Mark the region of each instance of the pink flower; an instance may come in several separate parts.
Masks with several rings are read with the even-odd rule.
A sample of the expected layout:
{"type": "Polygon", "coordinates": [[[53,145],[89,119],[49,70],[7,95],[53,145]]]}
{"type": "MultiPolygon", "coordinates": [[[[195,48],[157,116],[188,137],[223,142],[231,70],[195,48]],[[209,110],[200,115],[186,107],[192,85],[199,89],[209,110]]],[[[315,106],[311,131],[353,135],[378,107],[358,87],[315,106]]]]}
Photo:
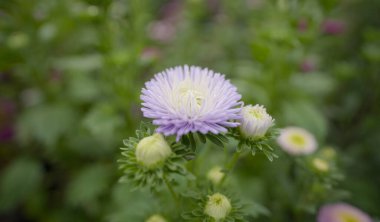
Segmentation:
{"type": "Polygon", "coordinates": [[[351,221],[360,222],[372,222],[371,218],[366,214],[359,209],[348,204],[344,203],[337,203],[335,204],[329,204],[324,206],[320,208],[317,218],[317,222],[353,222],[351,221]]]}
{"type": "Polygon", "coordinates": [[[298,31],[303,32],[305,32],[307,30],[308,26],[308,21],[305,19],[303,18],[299,20],[298,23],[298,31]]]}
{"type": "Polygon", "coordinates": [[[316,69],[316,65],[315,62],[309,59],[307,59],[303,61],[300,65],[300,70],[305,73],[314,71],[316,69]]]}
{"type": "Polygon", "coordinates": [[[322,29],[323,33],[331,35],[337,35],[341,34],[345,31],[346,27],[346,25],[343,21],[339,20],[338,20],[329,19],[322,23],[322,29]]]}

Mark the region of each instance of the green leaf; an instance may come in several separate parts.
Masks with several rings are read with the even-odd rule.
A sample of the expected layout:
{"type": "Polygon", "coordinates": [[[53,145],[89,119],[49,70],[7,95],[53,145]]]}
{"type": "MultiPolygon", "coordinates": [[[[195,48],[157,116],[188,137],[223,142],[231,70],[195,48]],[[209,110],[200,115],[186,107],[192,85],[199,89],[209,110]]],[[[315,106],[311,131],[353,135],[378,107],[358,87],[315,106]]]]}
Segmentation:
{"type": "Polygon", "coordinates": [[[110,172],[108,168],[104,165],[96,164],[98,165],[93,165],[83,169],[76,175],[70,183],[68,187],[67,199],[68,203],[75,206],[80,205],[94,204],[103,192],[105,192],[108,187],[110,172]]]}
{"type": "Polygon", "coordinates": [[[105,104],[98,104],[84,117],[83,122],[83,126],[90,131],[90,132],[98,141],[103,142],[108,144],[113,142],[118,131],[121,127],[123,123],[123,119],[117,113],[112,106],[105,104]]]}
{"type": "Polygon", "coordinates": [[[201,142],[204,143],[206,142],[206,138],[204,134],[198,132],[197,135],[201,142]]]}
{"type": "Polygon", "coordinates": [[[43,175],[41,166],[36,162],[32,160],[21,158],[23,159],[18,159],[11,163],[4,171],[1,176],[0,191],[0,211],[8,210],[14,207],[18,204],[24,201],[34,193],[35,193],[41,184],[43,175]]]}
{"type": "Polygon", "coordinates": [[[55,148],[54,144],[55,144],[60,137],[70,129],[74,125],[76,117],[73,109],[65,104],[54,104],[48,105],[39,106],[29,110],[23,113],[19,120],[18,125],[18,137],[22,143],[26,144],[32,142],[29,140],[35,139],[41,142],[46,145],[44,147],[51,149],[55,148]]]}
{"type": "Polygon", "coordinates": [[[224,145],[220,139],[213,134],[210,134],[210,133],[206,135],[207,139],[209,139],[211,142],[220,147],[224,147],[224,145]]]}

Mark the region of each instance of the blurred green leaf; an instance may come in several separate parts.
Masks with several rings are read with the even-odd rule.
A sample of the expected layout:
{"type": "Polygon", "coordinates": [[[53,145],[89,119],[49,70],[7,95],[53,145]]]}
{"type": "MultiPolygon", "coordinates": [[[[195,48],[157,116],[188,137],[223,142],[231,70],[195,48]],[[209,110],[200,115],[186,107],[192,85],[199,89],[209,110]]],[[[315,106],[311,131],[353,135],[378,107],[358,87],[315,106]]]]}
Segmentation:
{"type": "Polygon", "coordinates": [[[54,104],[50,105],[43,105],[36,107],[30,109],[25,111],[20,118],[18,122],[18,137],[23,144],[29,143],[34,139],[44,144],[47,149],[53,149],[55,144],[60,137],[72,127],[73,127],[75,122],[76,116],[72,108],[65,104],[54,104]]]}
{"type": "Polygon", "coordinates": [[[118,129],[123,125],[123,120],[114,109],[113,107],[107,104],[98,104],[84,117],[83,121],[83,125],[98,141],[108,143],[112,142],[114,139],[118,129]]]}
{"type": "Polygon", "coordinates": [[[42,169],[37,161],[21,158],[15,160],[3,171],[1,175],[0,192],[0,211],[8,210],[14,207],[24,201],[32,195],[38,189],[41,184],[43,178],[42,169]]]}
{"type": "Polygon", "coordinates": [[[90,207],[97,204],[99,200],[100,195],[104,193],[108,187],[109,182],[111,173],[109,167],[99,164],[94,164],[96,165],[91,165],[83,169],[77,173],[68,186],[67,195],[67,199],[68,203],[74,206],[84,206],[90,207]]]}
{"type": "Polygon", "coordinates": [[[324,142],[327,132],[327,121],[322,114],[320,110],[315,107],[311,102],[295,102],[293,103],[285,103],[283,106],[283,117],[282,121],[286,122],[288,125],[292,125],[302,127],[307,129],[315,135],[320,141],[324,142]]]}
{"type": "Polygon", "coordinates": [[[102,58],[100,54],[89,54],[87,55],[81,55],[62,58],[56,59],[54,63],[57,68],[64,70],[85,71],[92,71],[98,69],[102,67],[102,58]]]}

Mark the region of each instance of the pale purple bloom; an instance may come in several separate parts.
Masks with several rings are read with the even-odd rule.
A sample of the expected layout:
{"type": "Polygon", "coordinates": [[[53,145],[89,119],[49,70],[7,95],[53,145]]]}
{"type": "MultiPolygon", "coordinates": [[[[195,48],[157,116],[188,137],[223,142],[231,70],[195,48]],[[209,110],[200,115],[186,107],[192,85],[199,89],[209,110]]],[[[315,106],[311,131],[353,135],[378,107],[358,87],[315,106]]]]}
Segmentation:
{"type": "Polygon", "coordinates": [[[227,131],[226,127],[235,127],[240,124],[234,120],[240,119],[240,114],[242,102],[240,102],[241,96],[237,91],[236,87],[231,84],[222,74],[216,73],[206,68],[185,65],[167,69],[164,71],[155,75],[154,78],[147,82],[142,90],[141,100],[143,100],[142,107],[142,112],[145,117],[153,119],[153,124],[158,125],[157,132],[167,135],[177,135],[177,141],[181,136],[191,132],[199,132],[203,134],[211,133],[216,134],[227,131]]]}
{"type": "Polygon", "coordinates": [[[317,222],[353,222],[351,221],[360,222],[372,222],[371,218],[366,214],[357,208],[345,203],[338,203],[334,204],[329,204],[322,207],[319,211],[318,215],[317,222]]]}

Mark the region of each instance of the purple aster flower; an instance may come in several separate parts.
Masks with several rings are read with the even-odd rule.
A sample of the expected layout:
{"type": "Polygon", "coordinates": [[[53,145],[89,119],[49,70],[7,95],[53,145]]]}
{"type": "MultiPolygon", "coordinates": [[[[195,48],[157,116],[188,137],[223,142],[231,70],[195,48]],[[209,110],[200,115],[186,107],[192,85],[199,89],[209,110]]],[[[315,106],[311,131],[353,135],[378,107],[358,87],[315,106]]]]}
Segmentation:
{"type": "Polygon", "coordinates": [[[142,90],[141,100],[143,100],[142,107],[143,115],[148,118],[152,118],[154,124],[159,126],[156,131],[165,135],[177,134],[177,141],[181,136],[191,132],[199,132],[203,134],[211,133],[216,134],[227,131],[226,127],[235,127],[240,124],[234,120],[240,119],[240,114],[242,102],[240,102],[241,96],[237,91],[236,87],[231,84],[222,74],[216,73],[206,68],[185,65],[167,69],[164,71],[155,75],[153,79],[147,82],[142,90]]]}
{"type": "Polygon", "coordinates": [[[371,218],[366,214],[357,208],[347,204],[343,203],[339,203],[335,204],[329,204],[322,207],[319,211],[317,221],[320,222],[372,222],[371,218]]]}

